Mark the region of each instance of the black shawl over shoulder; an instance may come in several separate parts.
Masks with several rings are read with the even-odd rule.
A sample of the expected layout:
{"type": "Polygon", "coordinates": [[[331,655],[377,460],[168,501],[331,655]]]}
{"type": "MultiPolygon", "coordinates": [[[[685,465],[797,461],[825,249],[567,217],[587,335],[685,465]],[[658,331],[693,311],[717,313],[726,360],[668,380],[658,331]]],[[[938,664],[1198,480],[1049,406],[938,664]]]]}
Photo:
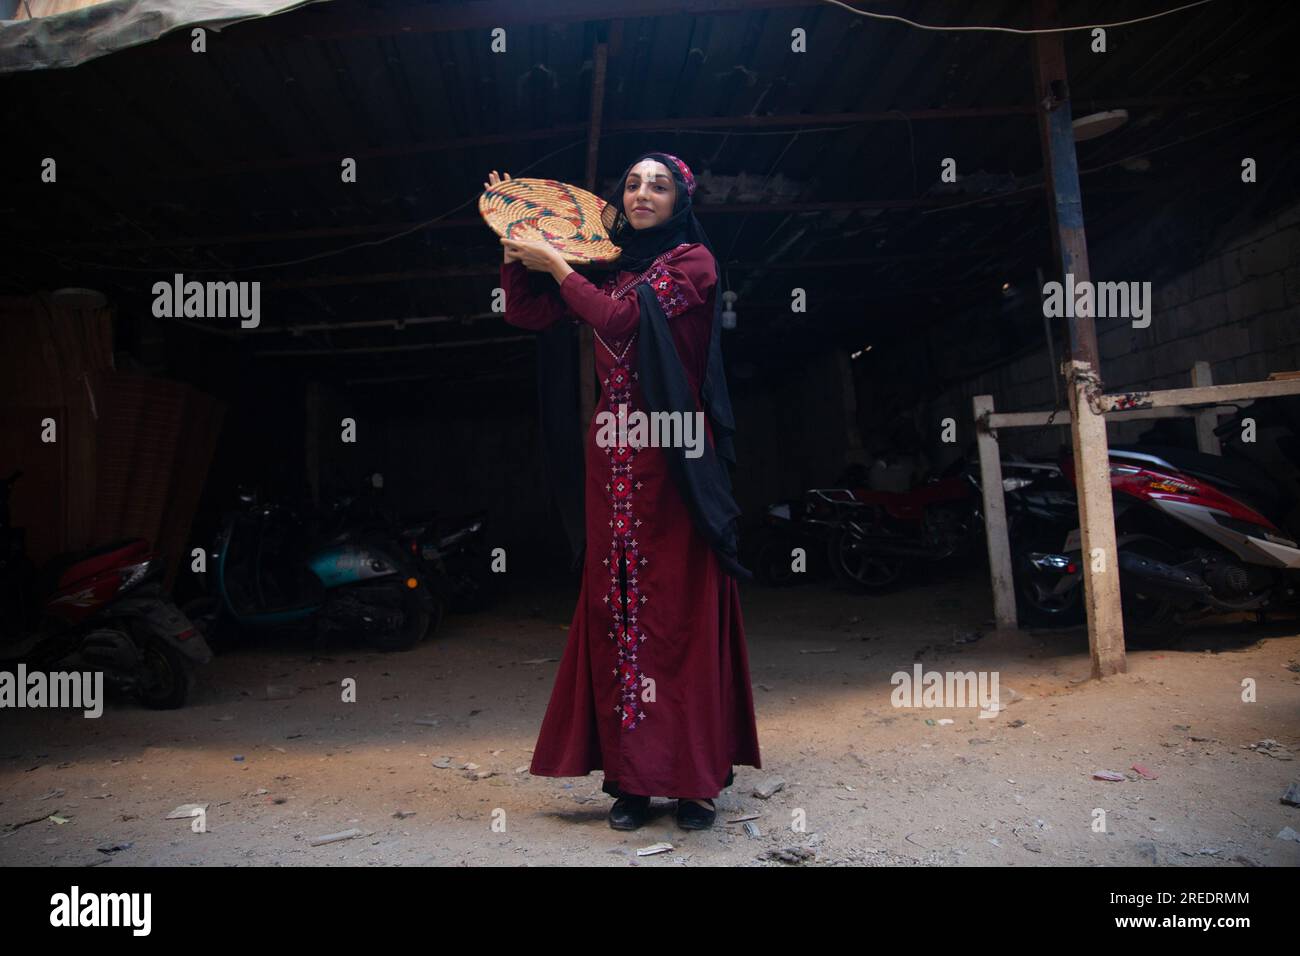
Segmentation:
{"type": "MultiPolygon", "coordinates": [[[[688,459],[685,447],[665,448],[671,473],[698,531],[706,538],[726,573],[748,579],[753,575],[738,562],[736,519],[741,512],[731,493],[730,469],[735,467],[734,419],[721,356],[721,293],[716,289],[706,374],[697,403],[671,333],[667,317],[648,283],[640,283],[635,288],[640,308],[638,331],[638,377],[649,412],[693,413],[702,405],[712,427],[713,447],[705,440],[701,457],[688,459]]],[[[683,163],[666,153],[647,153],[628,166],[611,196],[610,235],[624,251],[616,265],[631,271],[644,271],[658,256],[684,242],[699,242],[714,252],[690,205],[695,181],[683,163]],[[672,173],[678,190],[672,217],[657,226],[634,231],[622,213],[622,192],[631,168],[647,157],[663,163],[672,173]]],[[[585,545],[583,438],[579,418],[579,375],[590,373],[579,369],[576,322],[560,321],[539,336],[539,390],[545,465],[574,555],[574,567],[580,566],[585,545]]]]}

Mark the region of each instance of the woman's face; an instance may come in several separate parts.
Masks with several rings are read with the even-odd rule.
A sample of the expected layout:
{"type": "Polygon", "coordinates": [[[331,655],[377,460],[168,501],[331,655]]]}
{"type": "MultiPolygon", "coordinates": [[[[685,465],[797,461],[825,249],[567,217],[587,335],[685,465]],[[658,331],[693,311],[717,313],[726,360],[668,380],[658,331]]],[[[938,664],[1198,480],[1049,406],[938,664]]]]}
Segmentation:
{"type": "Polygon", "coordinates": [[[624,212],[631,225],[637,229],[649,228],[664,222],[672,215],[676,197],[676,186],[673,177],[663,163],[647,158],[632,168],[625,183],[623,196],[624,212]]]}

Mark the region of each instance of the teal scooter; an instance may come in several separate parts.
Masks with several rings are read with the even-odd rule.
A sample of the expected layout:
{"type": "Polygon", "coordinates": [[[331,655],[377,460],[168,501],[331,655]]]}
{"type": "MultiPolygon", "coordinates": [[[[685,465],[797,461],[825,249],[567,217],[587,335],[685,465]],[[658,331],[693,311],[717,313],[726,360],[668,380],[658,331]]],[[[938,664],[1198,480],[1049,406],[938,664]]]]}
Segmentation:
{"type": "Polygon", "coordinates": [[[381,650],[408,650],[432,632],[441,620],[442,601],[418,566],[378,532],[344,529],[323,539],[312,534],[294,510],[284,505],[259,501],[255,492],[242,492],[238,507],[227,513],[207,561],[208,595],[187,605],[187,615],[216,647],[232,627],[244,632],[311,626],[319,638],[333,631],[357,638],[381,650]]]}

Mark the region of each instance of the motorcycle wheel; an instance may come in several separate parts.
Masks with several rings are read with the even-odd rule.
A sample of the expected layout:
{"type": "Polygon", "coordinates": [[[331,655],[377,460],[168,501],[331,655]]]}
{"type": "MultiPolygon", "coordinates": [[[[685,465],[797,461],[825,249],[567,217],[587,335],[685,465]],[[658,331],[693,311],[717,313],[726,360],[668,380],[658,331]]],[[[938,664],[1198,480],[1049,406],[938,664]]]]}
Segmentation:
{"type": "Polygon", "coordinates": [[[970,508],[947,507],[927,509],[923,519],[925,539],[935,546],[935,560],[943,561],[953,558],[968,560],[978,549],[982,527],[975,514],[970,508]]]}
{"type": "Polygon", "coordinates": [[[232,623],[227,617],[219,597],[204,596],[191,600],[184,605],[182,611],[203,637],[216,655],[230,649],[234,642],[234,628],[232,623]]]}
{"type": "MultiPolygon", "coordinates": [[[[403,624],[395,630],[368,634],[367,639],[370,644],[380,650],[389,651],[409,650],[421,641],[429,630],[432,616],[415,590],[401,586],[399,602],[403,612],[403,624]]],[[[435,602],[439,600],[435,595],[435,602]]]]}
{"type": "Polygon", "coordinates": [[[1073,627],[1085,622],[1084,587],[1082,581],[1063,594],[1054,593],[1049,585],[1055,582],[1046,579],[1043,573],[1035,570],[1028,562],[1025,550],[1016,555],[1013,570],[1018,619],[1020,624],[1035,627],[1073,627]]]}
{"type": "Polygon", "coordinates": [[[872,554],[860,546],[858,536],[848,529],[840,528],[832,535],[828,547],[828,558],[837,578],[841,583],[858,590],[869,592],[886,590],[903,580],[906,567],[905,559],[899,556],[872,554]]]}
{"type": "Polygon", "coordinates": [[[179,651],[159,639],[148,639],[140,649],[143,672],[136,693],[142,705],[152,709],[177,709],[185,704],[194,681],[193,670],[188,661],[179,651]]]}
{"type": "MultiPolygon", "coordinates": [[[[1175,616],[1175,606],[1167,599],[1147,594],[1125,582],[1121,574],[1121,604],[1126,643],[1135,646],[1151,643],[1169,635],[1175,616]]],[[[1128,545],[1130,552],[1144,555],[1158,561],[1176,563],[1180,556],[1177,550],[1159,541],[1150,540],[1128,545]]]]}
{"type": "Polygon", "coordinates": [[[791,569],[791,542],[780,534],[771,534],[764,539],[755,552],[754,563],[754,573],[759,583],[767,587],[785,587],[796,583],[799,574],[791,569]]]}
{"type": "Polygon", "coordinates": [[[443,596],[436,592],[432,593],[433,607],[429,622],[421,639],[426,640],[435,636],[445,620],[448,609],[447,602],[443,596]]]}
{"type": "Polygon", "coordinates": [[[1174,623],[1174,610],[1172,605],[1167,601],[1131,591],[1121,591],[1122,611],[1126,643],[1133,646],[1139,646],[1150,643],[1168,635],[1170,631],[1170,625],[1174,623]]]}
{"type": "Polygon", "coordinates": [[[472,570],[465,570],[456,577],[452,586],[451,610],[455,613],[473,613],[485,610],[494,602],[493,588],[496,583],[491,573],[472,570]]]}

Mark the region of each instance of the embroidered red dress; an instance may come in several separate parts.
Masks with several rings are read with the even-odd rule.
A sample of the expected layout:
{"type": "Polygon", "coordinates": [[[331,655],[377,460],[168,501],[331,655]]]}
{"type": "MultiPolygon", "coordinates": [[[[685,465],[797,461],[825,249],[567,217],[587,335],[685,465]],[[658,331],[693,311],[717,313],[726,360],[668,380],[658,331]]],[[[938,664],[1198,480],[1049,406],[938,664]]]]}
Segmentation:
{"type": "MultiPolygon", "coordinates": [[[[603,769],[607,793],[713,799],[729,781],[734,763],[761,768],[738,588],[692,522],[682,497],[669,472],[664,450],[655,446],[602,448],[597,442],[598,420],[594,415],[585,439],[585,555],[580,595],[530,768],[534,775],[568,777],[603,769]]],[[[501,266],[507,323],[537,331],[575,317],[593,327],[601,395],[595,412],[646,411],[636,371],[639,304],[633,286],[649,281],[669,321],[675,345],[697,399],[707,361],[717,279],[713,256],[701,244],[683,244],[659,257],[646,273],[614,273],[599,287],[575,272],[541,295],[529,286],[527,269],[517,262],[501,266]]]]}

